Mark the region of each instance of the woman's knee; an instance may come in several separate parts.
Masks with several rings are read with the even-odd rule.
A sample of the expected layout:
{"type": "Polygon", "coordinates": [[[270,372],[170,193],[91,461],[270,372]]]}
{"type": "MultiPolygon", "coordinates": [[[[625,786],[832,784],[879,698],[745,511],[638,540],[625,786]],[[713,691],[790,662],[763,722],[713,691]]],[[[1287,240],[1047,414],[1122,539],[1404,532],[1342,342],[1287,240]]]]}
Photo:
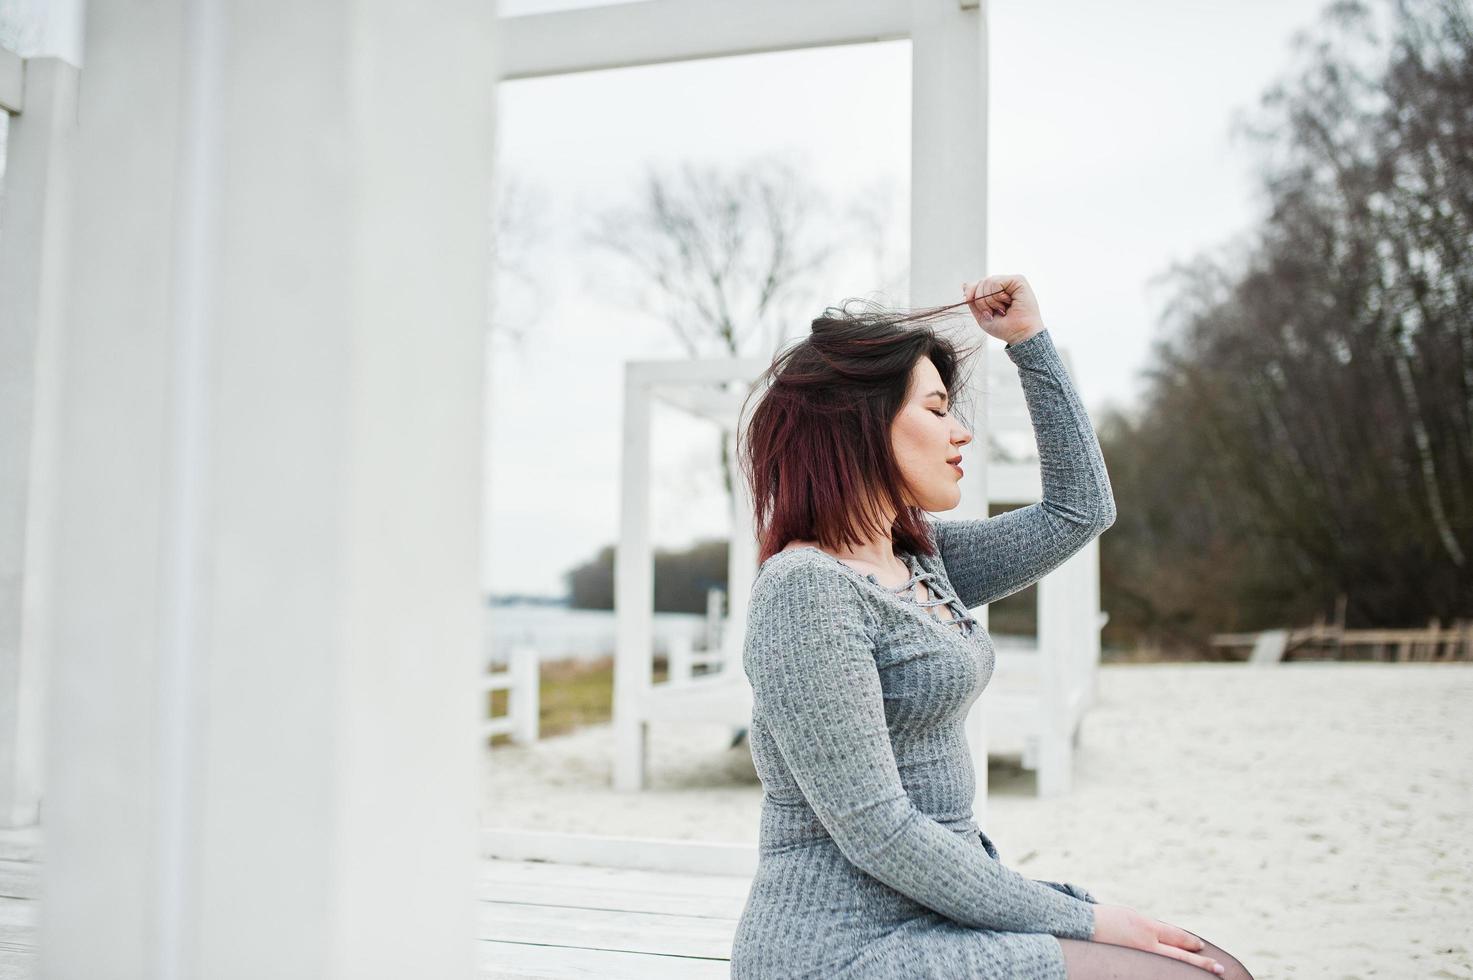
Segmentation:
{"type": "Polygon", "coordinates": [[[1202,937],[1197,936],[1205,945],[1200,955],[1205,955],[1223,964],[1225,971],[1222,975],[1222,980],[1253,980],[1252,975],[1240,961],[1219,947],[1202,937]]]}
{"type": "Polygon", "coordinates": [[[1060,939],[1068,980],[1205,980],[1216,975],[1223,980],[1253,980],[1251,975],[1238,960],[1207,941],[1199,955],[1207,956],[1223,964],[1225,973],[1217,975],[1175,957],[1112,944],[1066,939],[1060,939]]]}

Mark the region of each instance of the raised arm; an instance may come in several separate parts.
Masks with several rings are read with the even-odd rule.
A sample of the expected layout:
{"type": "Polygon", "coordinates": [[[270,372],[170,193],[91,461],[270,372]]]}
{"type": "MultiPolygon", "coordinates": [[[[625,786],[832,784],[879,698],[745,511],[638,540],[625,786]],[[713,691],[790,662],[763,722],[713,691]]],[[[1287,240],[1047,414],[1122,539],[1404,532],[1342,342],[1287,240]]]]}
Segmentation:
{"type": "Polygon", "coordinates": [[[882,690],[861,598],[840,571],[800,559],[776,570],[752,598],[743,664],[753,688],[755,712],[764,720],[802,793],[842,853],[861,870],[924,905],[966,926],[1004,931],[1049,933],[1065,938],[1090,939],[1095,919],[1091,904],[1012,871],[917,808],[902,786],[887,727],[882,690]]]}
{"type": "Polygon", "coordinates": [[[1025,589],[1053,570],[1115,522],[1115,502],[1100,447],[1092,425],[1046,328],[1019,343],[1003,348],[1018,368],[1040,458],[1042,500],[991,518],[933,521],[938,547],[950,582],[969,609],[1025,589]]]}

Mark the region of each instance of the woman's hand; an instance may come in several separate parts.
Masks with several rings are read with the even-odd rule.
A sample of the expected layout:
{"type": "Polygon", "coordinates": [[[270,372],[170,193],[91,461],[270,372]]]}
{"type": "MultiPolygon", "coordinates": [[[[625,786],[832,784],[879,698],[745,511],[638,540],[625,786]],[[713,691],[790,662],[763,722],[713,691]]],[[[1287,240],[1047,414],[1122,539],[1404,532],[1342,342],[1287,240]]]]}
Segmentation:
{"type": "Polygon", "coordinates": [[[1016,275],[998,275],[962,285],[964,296],[974,317],[985,332],[1009,345],[1020,343],[1045,328],[1036,298],[1025,277],[1016,275]]]}
{"type": "Polygon", "coordinates": [[[1159,954],[1181,960],[1215,974],[1221,973],[1225,968],[1209,958],[1195,953],[1204,947],[1199,939],[1183,929],[1154,919],[1126,906],[1118,905],[1095,904],[1095,929],[1090,941],[1109,943],[1159,954]]]}

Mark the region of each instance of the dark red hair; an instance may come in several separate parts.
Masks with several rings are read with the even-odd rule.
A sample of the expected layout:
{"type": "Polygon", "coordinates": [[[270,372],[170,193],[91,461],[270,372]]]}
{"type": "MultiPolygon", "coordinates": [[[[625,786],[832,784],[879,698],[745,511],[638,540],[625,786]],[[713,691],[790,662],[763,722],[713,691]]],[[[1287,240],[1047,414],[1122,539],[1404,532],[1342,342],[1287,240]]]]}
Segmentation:
{"type": "Polygon", "coordinates": [[[922,357],[931,359],[945,387],[952,412],[964,420],[956,399],[967,383],[958,372],[977,347],[960,349],[931,326],[967,303],[900,312],[866,300],[847,300],[838,308],[830,307],[812,321],[810,335],[779,351],[747,397],[761,396],[738,435],[739,459],[752,496],[760,564],[795,539],[814,540],[831,549],[858,544],[883,531],[878,506],[894,506],[897,517],[889,530],[897,549],[919,554],[936,553],[924,511],[908,502],[903,479],[893,455],[889,431],[908,394],[912,370],[922,357]]]}

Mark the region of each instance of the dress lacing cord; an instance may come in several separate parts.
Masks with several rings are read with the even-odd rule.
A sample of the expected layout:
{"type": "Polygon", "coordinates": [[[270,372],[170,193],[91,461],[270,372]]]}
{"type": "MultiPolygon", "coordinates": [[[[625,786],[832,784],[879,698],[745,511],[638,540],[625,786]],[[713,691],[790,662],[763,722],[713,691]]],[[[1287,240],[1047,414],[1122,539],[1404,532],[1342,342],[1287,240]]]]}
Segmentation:
{"type": "MultiPolygon", "coordinates": [[[[890,591],[926,610],[926,614],[939,622],[955,624],[963,635],[971,635],[977,622],[957,597],[951,596],[931,584],[937,578],[931,573],[922,569],[913,571],[911,578],[901,587],[885,587],[890,591]],[[926,600],[915,599],[914,587],[917,582],[926,582],[928,594],[939,597],[926,600]],[[944,604],[949,606],[952,612],[951,619],[944,619],[930,612],[930,608],[944,604]]],[[[871,581],[879,585],[877,577],[872,574],[865,576],[871,581]]]]}

